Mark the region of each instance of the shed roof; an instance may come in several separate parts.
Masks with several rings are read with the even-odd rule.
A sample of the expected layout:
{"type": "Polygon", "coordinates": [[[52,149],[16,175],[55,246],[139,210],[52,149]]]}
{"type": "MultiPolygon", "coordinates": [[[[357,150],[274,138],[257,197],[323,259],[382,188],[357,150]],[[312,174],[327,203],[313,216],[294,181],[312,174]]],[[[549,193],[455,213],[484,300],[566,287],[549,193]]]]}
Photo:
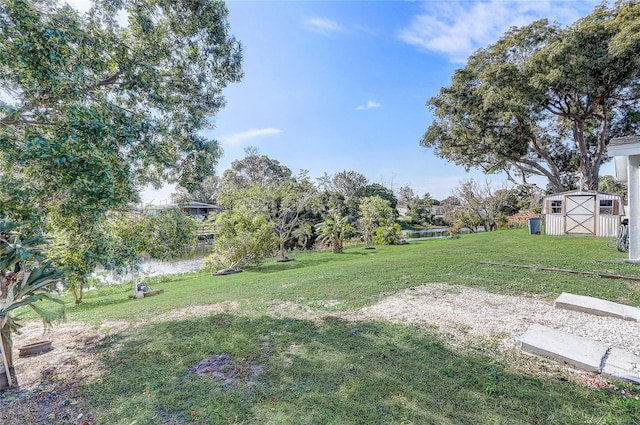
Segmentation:
{"type": "Polygon", "coordinates": [[[575,190],[562,192],[558,192],[551,194],[545,195],[544,198],[546,198],[561,195],[579,194],[592,195],[599,195],[597,194],[604,195],[622,197],[621,195],[604,192],[602,192],[594,190],[586,190],[582,189],[584,190],[575,190]]]}

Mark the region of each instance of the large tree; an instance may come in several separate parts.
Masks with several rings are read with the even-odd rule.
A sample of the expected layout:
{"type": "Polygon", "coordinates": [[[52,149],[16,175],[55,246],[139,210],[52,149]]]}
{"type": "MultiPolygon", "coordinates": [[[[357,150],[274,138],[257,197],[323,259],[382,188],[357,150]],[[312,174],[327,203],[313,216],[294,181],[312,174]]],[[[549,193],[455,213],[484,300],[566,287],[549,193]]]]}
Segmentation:
{"type": "Polygon", "coordinates": [[[0,88],[13,102],[0,105],[0,162],[3,178],[22,179],[30,183],[32,198],[58,199],[68,212],[90,207],[106,209],[137,199],[138,189],[148,183],[159,184],[165,180],[176,181],[188,189],[212,172],[212,166],[221,153],[217,142],[201,136],[199,131],[210,126],[208,119],[225,104],[220,91],[229,83],[241,79],[241,51],[239,43],[228,34],[227,11],[222,2],[207,0],[144,0],[96,1],[89,14],[81,14],[69,6],[46,0],[7,0],[0,5],[0,88]],[[128,15],[128,24],[122,28],[115,19],[122,10],[128,15]]]}
{"type": "Polygon", "coordinates": [[[256,148],[250,148],[242,160],[234,161],[229,169],[224,171],[220,192],[220,202],[226,208],[233,211],[244,210],[252,216],[263,216],[272,228],[279,242],[280,257],[281,261],[288,260],[286,253],[288,244],[294,239],[296,234],[300,234],[301,226],[306,227],[307,215],[310,211],[316,192],[315,188],[309,179],[307,171],[301,170],[298,176],[293,176],[289,168],[281,164],[276,160],[264,155],[258,155],[256,148]]]}
{"type": "Polygon", "coordinates": [[[599,169],[606,156],[606,147],[610,138],[618,132],[637,130],[637,112],[640,96],[640,2],[618,2],[610,8],[603,5],[565,29],[542,20],[524,27],[511,29],[496,43],[473,54],[465,66],[453,74],[451,86],[444,88],[428,102],[436,117],[421,141],[422,146],[434,148],[437,155],[469,168],[478,167],[488,173],[507,171],[513,179],[518,175],[524,180],[531,175],[545,176],[554,192],[575,185],[580,178],[588,189],[597,189],[599,169]]]}
{"type": "Polygon", "coordinates": [[[175,182],[188,189],[196,187],[203,178],[211,174],[221,151],[216,141],[202,136],[200,131],[211,126],[209,120],[224,104],[222,88],[242,77],[240,43],[229,35],[226,8],[222,2],[210,0],[96,0],[87,14],[52,0],[7,0],[0,3],[0,91],[7,103],[0,103],[0,215],[55,226],[58,234],[74,235],[91,243],[86,246],[68,244],[71,255],[86,256],[94,263],[104,261],[100,254],[102,244],[95,223],[104,217],[104,213],[137,200],[139,189],[150,183],[175,182]],[[117,20],[119,16],[126,16],[126,25],[117,20]],[[55,215],[65,220],[47,220],[55,215]]]}
{"type": "Polygon", "coordinates": [[[395,221],[395,215],[394,210],[388,200],[377,195],[363,198],[359,206],[359,217],[356,225],[365,243],[366,248],[370,248],[371,243],[373,242],[374,230],[379,227],[384,228],[394,227],[395,221]]]}
{"type": "Polygon", "coordinates": [[[240,160],[233,161],[229,169],[224,171],[219,191],[220,191],[221,203],[227,207],[232,207],[229,204],[233,197],[235,192],[255,186],[267,189],[277,187],[283,183],[291,180],[293,175],[289,168],[281,164],[276,160],[264,155],[260,155],[255,147],[246,148],[246,156],[240,160]]]}

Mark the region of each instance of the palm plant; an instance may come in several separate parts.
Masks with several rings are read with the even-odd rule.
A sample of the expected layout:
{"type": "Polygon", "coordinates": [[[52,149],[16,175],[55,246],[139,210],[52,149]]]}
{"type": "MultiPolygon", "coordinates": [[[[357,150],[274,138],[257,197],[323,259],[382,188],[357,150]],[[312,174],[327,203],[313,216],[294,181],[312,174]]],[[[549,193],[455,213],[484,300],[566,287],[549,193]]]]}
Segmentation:
{"type": "Polygon", "coordinates": [[[43,320],[45,326],[51,325],[53,321],[62,316],[64,310],[56,311],[49,311],[37,304],[38,301],[51,300],[62,304],[62,301],[50,297],[48,293],[51,286],[57,282],[62,276],[62,271],[52,266],[43,256],[44,238],[38,234],[25,234],[20,229],[20,225],[12,221],[1,219],[0,224],[0,339],[6,358],[5,370],[10,371],[13,367],[11,333],[17,333],[20,326],[19,318],[11,314],[21,307],[27,306],[33,309],[43,320]]]}
{"type": "Polygon", "coordinates": [[[343,252],[344,241],[347,234],[354,231],[354,228],[349,224],[348,217],[341,215],[337,210],[333,209],[329,211],[329,215],[325,217],[324,221],[316,225],[316,228],[322,241],[331,245],[334,253],[339,253],[343,252]]]}

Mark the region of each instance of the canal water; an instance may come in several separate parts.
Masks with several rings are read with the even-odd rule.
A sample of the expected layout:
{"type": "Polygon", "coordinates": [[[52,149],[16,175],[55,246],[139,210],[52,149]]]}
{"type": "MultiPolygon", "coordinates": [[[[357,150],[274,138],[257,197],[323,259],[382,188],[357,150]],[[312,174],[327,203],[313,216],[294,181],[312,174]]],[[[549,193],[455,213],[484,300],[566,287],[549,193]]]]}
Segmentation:
{"type": "Polygon", "coordinates": [[[127,282],[137,282],[142,281],[146,278],[164,275],[171,275],[195,272],[202,268],[203,258],[192,259],[170,261],[148,260],[143,262],[139,265],[137,270],[132,271],[126,274],[119,274],[101,269],[96,270],[93,275],[97,279],[104,284],[119,284],[127,282]]]}

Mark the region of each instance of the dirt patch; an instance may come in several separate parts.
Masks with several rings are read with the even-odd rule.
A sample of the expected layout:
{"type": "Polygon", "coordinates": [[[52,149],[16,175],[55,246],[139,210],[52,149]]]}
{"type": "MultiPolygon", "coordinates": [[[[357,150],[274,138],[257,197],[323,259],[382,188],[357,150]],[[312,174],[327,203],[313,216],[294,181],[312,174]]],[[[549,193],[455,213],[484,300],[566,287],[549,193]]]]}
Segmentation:
{"type": "Polygon", "coordinates": [[[19,386],[0,392],[0,425],[49,424],[72,424],[85,425],[93,423],[91,413],[84,408],[78,393],[78,388],[85,380],[98,378],[102,372],[99,367],[100,359],[93,349],[105,337],[142,324],[171,320],[180,320],[192,317],[209,315],[237,309],[240,303],[231,302],[218,304],[198,306],[191,306],[173,311],[156,319],[133,323],[125,321],[114,321],[106,322],[98,327],[82,323],[61,323],[43,333],[42,323],[37,321],[25,323],[20,335],[14,335],[14,364],[19,386]],[[52,341],[53,350],[36,356],[19,358],[17,348],[44,339],[52,341]]]}
{"type": "Polygon", "coordinates": [[[21,330],[21,335],[14,336],[14,346],[18,347],[46,339],[52,341],[53,350],[35,356],[22,358],[18,357],[18,350],[14,348],[14,362],[15,369],[18,380],[18,386],[0,393],[0,423],[8,425],[41,424],[90,424],[92,419],[90,412],[85,408],[78,393],[80,383],[86,378],[99,375],[98,362],[93,350],[97,342],[107,335],[122,330],[126,323],[110,323],[106,326],[99,328],[79,323],[65,323],[57,325],[43,335],[42,322],[28,322],[21,330]]]}
{"type": "Polygon", "coordinates": [[[515,349],[519,346],[518,339],[532,323],[536,323],[602,342],[608,345],[624,349],[640,356],[640,341],[637,337],[640,333],[640,323],[554,308],[553,302],[540,296],[514,296],[495,294],[467,287],[443,284],[429,284],[400,291],[382,299],[376,304],[356,311],[337,314],[342,318],[355,321],[366,320],[383,320],[426,327],[445,336],[448,342],[453,345],[467,344],[469,340],[481,338],[497,340],[503,349],[515,349]]]}
{"type": "Polygon", "coordinates": [[[222,384],[222,388],[226,390],[235,389],[242,387],[249,389],[253,387],[256,382],[257,377],[263,372],[264,366],[257,364],[252,364],[245,362],[236,362],[232,357],[225,353],[221,354],[213,354],[199,362],[198,364],[188,370],[188,373],[194,373],[201,377],[209,378],[218,383],[222,384]]]}

